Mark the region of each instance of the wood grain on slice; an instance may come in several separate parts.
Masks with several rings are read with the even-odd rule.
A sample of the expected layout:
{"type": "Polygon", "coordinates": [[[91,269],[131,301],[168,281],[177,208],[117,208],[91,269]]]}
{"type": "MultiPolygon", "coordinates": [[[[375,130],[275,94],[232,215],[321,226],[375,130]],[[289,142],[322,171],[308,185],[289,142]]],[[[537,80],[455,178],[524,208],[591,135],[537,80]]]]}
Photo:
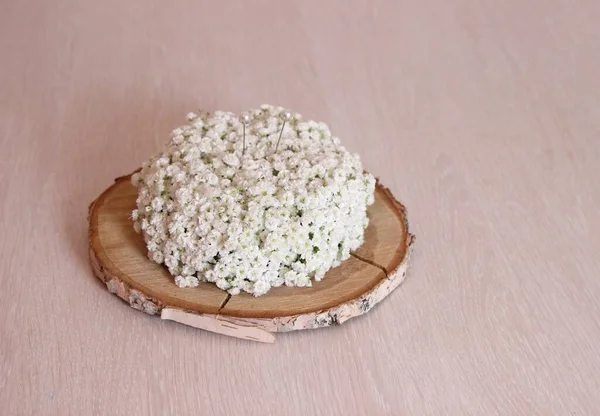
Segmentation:
{"type": "Polygon", "coordinates": [[[354,256],[382,268],[389,275],[395,272],[405,259],[415,237],[409,233],[405,207],[397,201],[389,189],[377,182],[374,204],[368,208],[369,224],[365,232],[365,240],[362,246],[353,253],[354,256]]]}
{"type": "Polygon", "coordinates": [[[412,240],[408,230],[404,207],[396,201],[388,190],[378,184],[375,203],[369,209],[370,224],[365,235],[365,242],[355,255],[327,273],[323,280],[308,288],[275,287],[265,295],[256,298],[248,294],[231,296],[209,283],[203,283],[195,288],[178,288],[166,268],[149,260],[143,237],[134,231],[130,215],[135,206],[137,190],[130,182],[130,175],[120,178],[90,206],[90,259],[95,274],[106,284],[108,289],[137,309],[153,315],[163,311],[163,318],[192,323],[197,327],[224,334],[271,342],[269,337],[252,335],[246,328],[252,327],[271,332],[280,332],[336,325],[367,312],[385,297],[405,279],[412,240]],[[210,319],[219,320],[213,326],[210,319]]]}
{"type": "Polygon", "coordinates": [[[252,318],[271,318],[298,315],[326,310],[352,300],[369,291],[386,276],[381,269],[350,256],[340,267],[331,269],[321,282],[314,282],[312,287],[307,288],[289,287],[284,286],[271,289],[266,296],[256,297],[246,293],[232,296],[221,311],[223,315],[252,318]]]}

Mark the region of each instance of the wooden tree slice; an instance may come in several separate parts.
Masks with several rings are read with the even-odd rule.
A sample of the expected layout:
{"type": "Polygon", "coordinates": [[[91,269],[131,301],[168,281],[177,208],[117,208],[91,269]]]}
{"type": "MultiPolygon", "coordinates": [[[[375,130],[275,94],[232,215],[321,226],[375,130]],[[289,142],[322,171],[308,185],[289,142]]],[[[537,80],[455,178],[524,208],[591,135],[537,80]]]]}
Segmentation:
{"type": "Polygon", "coordinates": [[[209,283],[202,283],[196,288],[178,288],[166,268],[148,259],[143,237],[134,231],[130,216],[135,206],[137,190],[130,182],[130,175],[118,179],[90,205],[89,216],[90,259],[95,275],[107,285],[108,290],[127,302],[133,307],[152,315],[161,313],[161,317],[214,332],[264,342],[274,342],[274,336],[269,333],[321,327],[340,324],[352,317],[363,314],[384,298],[404,280],[414,237],[409,233],[404,206],[396,201],[389,190],[378,184],[374,203],[369,209],[370,224],[366,231],[364,245],[340,266],[329,271],[321,282],[315,282],[311,288],[273,288],[265,295],[256,298],[248,294],[231,296],[209,283]]]}

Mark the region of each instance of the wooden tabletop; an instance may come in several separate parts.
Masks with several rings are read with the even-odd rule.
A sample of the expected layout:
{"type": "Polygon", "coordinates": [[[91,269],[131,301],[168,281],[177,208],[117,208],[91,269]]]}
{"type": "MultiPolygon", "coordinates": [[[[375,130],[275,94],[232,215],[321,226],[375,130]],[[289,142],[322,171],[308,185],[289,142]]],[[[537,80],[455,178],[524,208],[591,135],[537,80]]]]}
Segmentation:
{"type": "Polygon", "coordinates": [[[22,0],[0,2],[0,306],[0,413],[4,415],[532,415],[598,415],[600,401],[600,2],[593,0],[418,1],[236,2],[109,0],[99,2],[22,0]],[[406,282],[367,315],[332,328],[277,335],[275,345],[258,344],[201,331],[139,313],[111,294],[94,278],[87,257],[87,206],[117,176],[129,173],[161,148],[173,128],[183,123],[186,112],[197,109],[241,111],[264,103],[280,104],[313,119],[326,121],[350,150],[361,154],[365,167],[381,179],[407,207],[416,246],[406,282]]]}

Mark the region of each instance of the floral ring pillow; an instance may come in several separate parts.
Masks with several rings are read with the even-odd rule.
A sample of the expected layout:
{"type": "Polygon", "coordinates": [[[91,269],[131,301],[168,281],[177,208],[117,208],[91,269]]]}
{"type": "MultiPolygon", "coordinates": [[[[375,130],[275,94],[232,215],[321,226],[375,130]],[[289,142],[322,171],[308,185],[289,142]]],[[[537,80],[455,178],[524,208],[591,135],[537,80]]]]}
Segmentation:
{"type": "Polygon", "coordinates": [[[196,115],[188,114],[189,125],[174,130],[165,151],[144,164],[142,170],[131,178],[138,190],[137,207],[132,214],[135,230],[143,234],[150,259],[166,266],[179,287],[195,287],[202,281],[213,282],[221,289],[235,295],[243,291],[259,296],[278,286],[307,287],[322,279],[330,268],[336,267],[363,243],[364,231],[368,224],[367,206],[373,204],[375,183],[373,176],[364,172],[359,157],[348,152],[332,134],[326,124],[302,120],[299,114],[285,113],[282,108],[265,105],[249,112],[241,119],[229,112],[196,115]]]}

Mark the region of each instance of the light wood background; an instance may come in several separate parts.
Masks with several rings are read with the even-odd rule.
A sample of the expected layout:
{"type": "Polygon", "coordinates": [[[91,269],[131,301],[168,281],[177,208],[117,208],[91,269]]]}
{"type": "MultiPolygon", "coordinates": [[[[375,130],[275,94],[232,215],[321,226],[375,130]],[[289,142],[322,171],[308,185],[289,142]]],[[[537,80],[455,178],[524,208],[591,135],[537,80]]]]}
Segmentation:
{"type": "Polygon", "coordinates": [[[109,0],[99,2],[0,0],[0,414],[5,415],[550,415],[598,415],[600,402],[600,1],[593,0],[311,1],[306,2],[109,0]],[[87,261],[87,206],[115,177],[129,173],[160,148],[170,132],[194,108],[241,110],[265,103],[280,104],[329,123],[350,149],[361,154],[366,168],[381,178],[406,206],[417,243],[407,282],[369,314],[336,328],[279,335],[274,345],[256,344],[200,331],[141,314],[107,292],[93,276],[87,261]]]}

